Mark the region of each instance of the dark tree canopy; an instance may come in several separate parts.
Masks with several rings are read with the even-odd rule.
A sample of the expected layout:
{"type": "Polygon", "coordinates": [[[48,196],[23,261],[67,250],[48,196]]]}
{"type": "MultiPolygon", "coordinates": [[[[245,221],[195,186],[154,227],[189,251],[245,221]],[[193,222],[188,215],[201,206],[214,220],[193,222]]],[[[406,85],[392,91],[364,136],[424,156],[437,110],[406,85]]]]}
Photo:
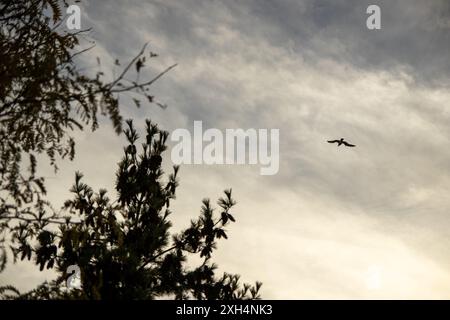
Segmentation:
{"type": "Polygon", "coordinates": [[[225,273],[222,277],[216,277],[216,266],[210,261],[218,239],[227,238],[225,226],[235,221],[230,212],[235,203],[228,189],[218,203],[221,212],[215,217],[210,200],[204,200],[200,216],[186,229],[176,234],[170,233],[170,203],[175,197],[178,167],[165,179],[161,166],[168,134],[148,120],[142,149],[137,145],[138,135],[130,120],[125,131],[128,143],[117,173],[115,201],[110,200],[105,189],[96,193],[82,181],[82,175],[77,173],[72,191],[75,198],[66,202],[62,211],[55,211],[46,200],[45,180],[37,172],[39,156],[44,155],[56,170],[58,160],[64,158],[73,159],[75,154],[74,132],[87,126],[92,130],[98,129],[98,115],[110,117],[115,133],[121,133],[123,124],[119,106],[119,95],[126,93],[138,108],[142,100],[163,107],[149,92],[149,87],[174,66],[169,67],[149,80],[139,82],[139,73],[146,63],[158,55],[143,48],[138,54],[122,67],[119,61],[115,60],[115,66],[121,68],[116,79],[106,80],[100,68],[93,77],[82,73],[75,59],[90,48],[82,48],[79,40],[87,34],[86,30],[71,32],[65,30],[61,0],[0,0],[0,273],[6,265],[5,241],[9,242],[15,260],[33,260],[39,269],[54,269],[59,278],[22,295],[12,286],[0,286],[0,298],[45,299],[152,299],[160,297],[207,299],[235,299],[258,298],[260,285],[240,285],[238,276],[225,273]],[[82,289],[68,289],[65,285],[68,267],[75,265],[81,268],[82,289]],[[197,267],[187,258],[198,255],[202,262],[197,267]],[[130,80],[130,73],[136,73],[136,81],[130,80]]]}
{"type": "MultiPolygon", "coordinates": [[[[239,276],[225,273],[221,278],[215,275],[216,266],[210,261],[218,239],[227,238],[225,226],[236,220],[230,211],[235,204],[230,190],[225,190],[224,196],[218,200],[219,214],[215,216],[213,207],[208,199],[203,200],[200,216],[186,229],[171,236],[170,204],[176,195],[178,166],[165,180],[162,168],[162,155],[166,147],[167,132],[161,131],[150,121],[146,121],[146,133],[142,146],[138,146],[138,134],[129,120],[125,132],[128,142],[116,175],[116,195],[114,202],[103,189],[95,193],[82,179],[82,175],[77,172],[72,190],[74,198],[65,202],[65,207],[77,222],[62,224],[58,230],[44,229],[39,232],[37,245],[32,247],[24,237],[16,253],[24,259],[33,257],[40,268],[55,268],[60,276],[55,282],[45,284],[19,298],[108,299],[151,299],[163,297],[206,299],[257,299],[261,284],[257,282],[255,286],[239,285],[239,276]],[[82,289],[65,290],[66,271],[70,265],[78,265],[81,270],[82,289]],[[195,255],[203,261],[197,267],[188,262],[188,258],[195,255]]],[[[5,290],[10,296],[15,291],[5,290]]]]}
{"type": "Polygon", "coordinates": [[[75,154],[75,142],[72,135],[75,130],[82,130],[85,125],[94,130],[99,126],[98,116],[103,115],[109,117],[116,133],[122,132],[122,119],[119,108],[119,95],[125,93],[134,96],[135,105],[140,106],[140,98],[161,106],[148,91],[151,84],[174,66],[167,69],[148,81],[141,82],[129,80],[129,72],[139,73],[149,59],[158,56],[151,52],[146,52],[145,47],[127,64],[122,67],[117,59],[116,64],[121,70],[118,77],[109,81],[104,80],[104,73],[100,70],[92,77],[81,72],[75,60],[89,48],[84,48],[80,43],[81,37],[85,38],[87,30],[71,32],[66,29],[63,17],[63,2],[56,0],[0,0],[0,214],[0,271],[6,266],[6,256],[3,243],[5,239],[1,237],[5,230],[13,234],[13,242],[20,232],[27,232],[30,238],[36,235],[33,229],[38,229],[49,223],[56,223],[51,208],[45,200],[45,180],[37,174],[37,160],[39,155],[46,155],[56,170],[58,157],[73,159],[75,154]]]}

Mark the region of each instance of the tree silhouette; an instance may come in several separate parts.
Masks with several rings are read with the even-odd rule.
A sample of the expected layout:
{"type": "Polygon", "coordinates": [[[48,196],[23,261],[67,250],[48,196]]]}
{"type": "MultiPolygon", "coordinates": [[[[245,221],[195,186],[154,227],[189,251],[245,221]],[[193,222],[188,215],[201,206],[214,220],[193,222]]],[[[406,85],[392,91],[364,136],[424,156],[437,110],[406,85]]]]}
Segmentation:
{"type": "Polygon", "coordinates": [[[225,273],[221,278],[215,275],[216,266],[210,261],[218,239],[228,238],[224,227],[235,220],[230,211],[235,204],[230,190],[225,190],[224,197],[218,200],[220,214],[216,217],[209,199],[203,200],[200,216],[191,222],[189,227],[171,237],[170,204],[175,197],[179,167],[173,166],[173,172],[165,180],[162,168],[162,156],[166,148],[167,132],[159,130],[156,125],[146,120],[146,137],[142,145],[142,151],[138,153],[138,135],[131,121],[127,121],[127,128],[124,132],[128,141],[116,175],[116,198],[113,202],[107,195],[107,191],[103,189],[96,193],[82,181],[82,174],[77,173],[71,191],[74,195],[73,199],[66,201],[64,207],[74,219],[62,225],[56,231],[46,227],[38,232],[38,245],[31,246],[25,235],[17,239],[20,244],[15,253],[24,259],[33,257],[39,268],[56,268],[59,278],[51,283],[45,283],[29,293],[21,295],[11,287],[2,288],[4,297],[16,297],[28,299],[151,299],[161,297],[208,299],[258,299],[261,283],[239,285],[239,276],[225,273]],[[81,289],[65,290],[66,271],[72,264],[81,268],[81,289]],[[195,255],[202,259],[200,265],[193,267],[188,258],[195,255]]]}
{"type": "MultiPolygon", "coordinates": [[[[13,241],[25,234],[31,238],[36,236],[35,230],[50,224],[60,224],[65,222],[57,220],[54,212],[45,198],[46,191],[44,178],[37,175],[38,155],[46,155],[53,167],[57,169],[57,159],[64,158],[73,159],[75,154],[75,142],[72,136],[75,130],[82,130],[85,125],[94,130],[99,126],[98,118],[100,114],[110,118],[116,133],[122,133],[122,119],[119,109],[119,96],[125,93],[132,96],[135,104],[139,107],[142,100],[164,107],[149,92],[149,86],[174,66],[169,67],[148,81],[130,80],[129,72],[140,73],[146,62],[158,55],[147,51],[145,46],[129,63],[125,64],[118,77],[108,81],[100,69],[91,77],[80,71],[75,60],[90,48],[80,49],[82,39],[86,38],[88,30],[69,32],[65,29],[60,0],[0,0],[0,193],[0,273],[6,265],[5,235],[13,241]]],[[[120,68],[120,62],[116,59],[116,66],[120,68]]]]}

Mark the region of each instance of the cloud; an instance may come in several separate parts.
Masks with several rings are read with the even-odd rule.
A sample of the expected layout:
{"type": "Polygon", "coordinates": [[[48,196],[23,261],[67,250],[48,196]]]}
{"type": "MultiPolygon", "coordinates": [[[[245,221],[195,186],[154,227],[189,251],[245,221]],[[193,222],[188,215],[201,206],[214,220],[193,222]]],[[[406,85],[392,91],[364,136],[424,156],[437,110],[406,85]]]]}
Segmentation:
{"type": "MultiPolygon", "coordinates": [[[[241,3],[218,1],[133,1],[127,5],[116,3],[106,6],[91,2],[86,9],[94,28],[100,54],[107,60],[130,57],[147,41],[160,56],[143,76],[150,76],[165,66],[178,62],[179,66],[154,85],[154,93],[169,104],[167,111],[148,107],[137,110],[124,97],[124,114],[135,119],[136,124],[151,116],[163,129],[192,128],[194,120],[202,120],[206,128],[280,128],[280,170],[277,176],[259,176],[258,166],[182,166],[179,192],[173,208],[175,229],[181,229],[199,211],[202,197],[217,199],[223,189],[231,187],[238,202],[236,213],[238,222],[230,227],[230,239],[220,244],[215,258],[223,270],[242,274],[243,279],[264,281],[264,298],[448,298],[450,294],[447,209],[450,204],[447,194],[450,189],[448,140],[450,115],[447,106],[450,96],[448,88],[448,4],[442,0],[429,3],[421,1],[378,1],[382,11],[382,31],[376,32],[365,29],[366,2],[356,1],[252,1],[241,3]],[[380,270],[380,287],[375,291],[367,287],[367,273],[373,265],[380,270]],[[358,146],[353,149],[343,149],[326,143],[326,139],[344,137],[358,146]]],[[[48,182],[54,202],[64,200],[76,167],[85,173],[86,181],[111,190],[116,163],[120,157],[124,137],[115,137],[107,124],[99,132],[79,134],[77,162],[63,164],[57,179],[48,182]]]]}

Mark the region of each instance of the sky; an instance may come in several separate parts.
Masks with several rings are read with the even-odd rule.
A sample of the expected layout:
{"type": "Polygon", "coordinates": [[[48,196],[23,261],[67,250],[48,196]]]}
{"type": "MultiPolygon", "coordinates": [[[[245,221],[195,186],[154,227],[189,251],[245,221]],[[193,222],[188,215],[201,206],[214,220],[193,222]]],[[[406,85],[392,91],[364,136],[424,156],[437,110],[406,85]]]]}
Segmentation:
{"type": "MultiPolygon", "coordinates": [[[[205,196],[216,202],[224,189],[231,187],[238,203],[234,211],[237,222],[229,227],[229,240],[219,242],[214,259],[221,271],[238,274],[247,282],[263,281],[262,297],[268,299],[450,299],[450,221],[447,210],[450,206],[450,108],[450,2],[442,0],[357,1],[353,0],[163,1],[110,1],[106,3],[91,0],[82,3],[82,27],[93,27],[90,36],[97,44],[79,63],[89,71],[97,71],[95,57],[100,56],[106,74],[118,73],[113,60],[128,61],[146,44],[160,55],[148,65],[141,77],[151,77],[174,63],[179,65],[152,86],[151,93],[169,106],[165,110],[149,105],[137,109],[126,96],[122,101],[122,114],[142,129],[148,117],[170,132],[178,128],[193,129],[194,121],[203,121],[204,128],[280,129],[280,166],[277,175],[261,176],[257,165],[181,165],[177,199],[173,204],[174,230],[180,230],[199,214],[202,200],[205,196]],[[366,26],[367,8],[372,3],[381,8],[381,30],[369,30],[366,26]],[[342,136],[354,144],[357,148],[343,148],[325,142],[342,136]]],[[[61,162],[58,174],[45,167],[49,196],[57,208],[67,199],[76,169],[84,173],[86,182],[96,189],[107,187],[113,194],[114,174],[125,142],[124,137],[115,135],[107,119],[102,119],[101,130],[76,133],[77,153],[74,162],[61,162]]],[[[0,274],[0,283],[15,283],[20,289],[29,289],[53,275],[26,263],[19,263],[0,274]]],[[[172,165],[169,151],[163,161],[167,170],[172,165]]]]}

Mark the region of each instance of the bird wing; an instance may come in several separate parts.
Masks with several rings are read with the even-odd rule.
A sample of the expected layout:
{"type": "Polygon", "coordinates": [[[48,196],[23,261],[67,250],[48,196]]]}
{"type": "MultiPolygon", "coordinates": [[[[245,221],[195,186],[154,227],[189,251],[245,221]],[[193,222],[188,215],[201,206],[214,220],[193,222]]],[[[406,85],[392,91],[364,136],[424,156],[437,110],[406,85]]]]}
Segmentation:
{"type": "Polygon", "coordinates": [[[339,140],[329,140],[326,142],[331,143],[339,143],[339,140]]]}
{"type": "Polygon", "coordinates": [[[346,146],[350,147],[354,147],[356,146],[347,142],[343,141],[343,144],[346,146]]]}

